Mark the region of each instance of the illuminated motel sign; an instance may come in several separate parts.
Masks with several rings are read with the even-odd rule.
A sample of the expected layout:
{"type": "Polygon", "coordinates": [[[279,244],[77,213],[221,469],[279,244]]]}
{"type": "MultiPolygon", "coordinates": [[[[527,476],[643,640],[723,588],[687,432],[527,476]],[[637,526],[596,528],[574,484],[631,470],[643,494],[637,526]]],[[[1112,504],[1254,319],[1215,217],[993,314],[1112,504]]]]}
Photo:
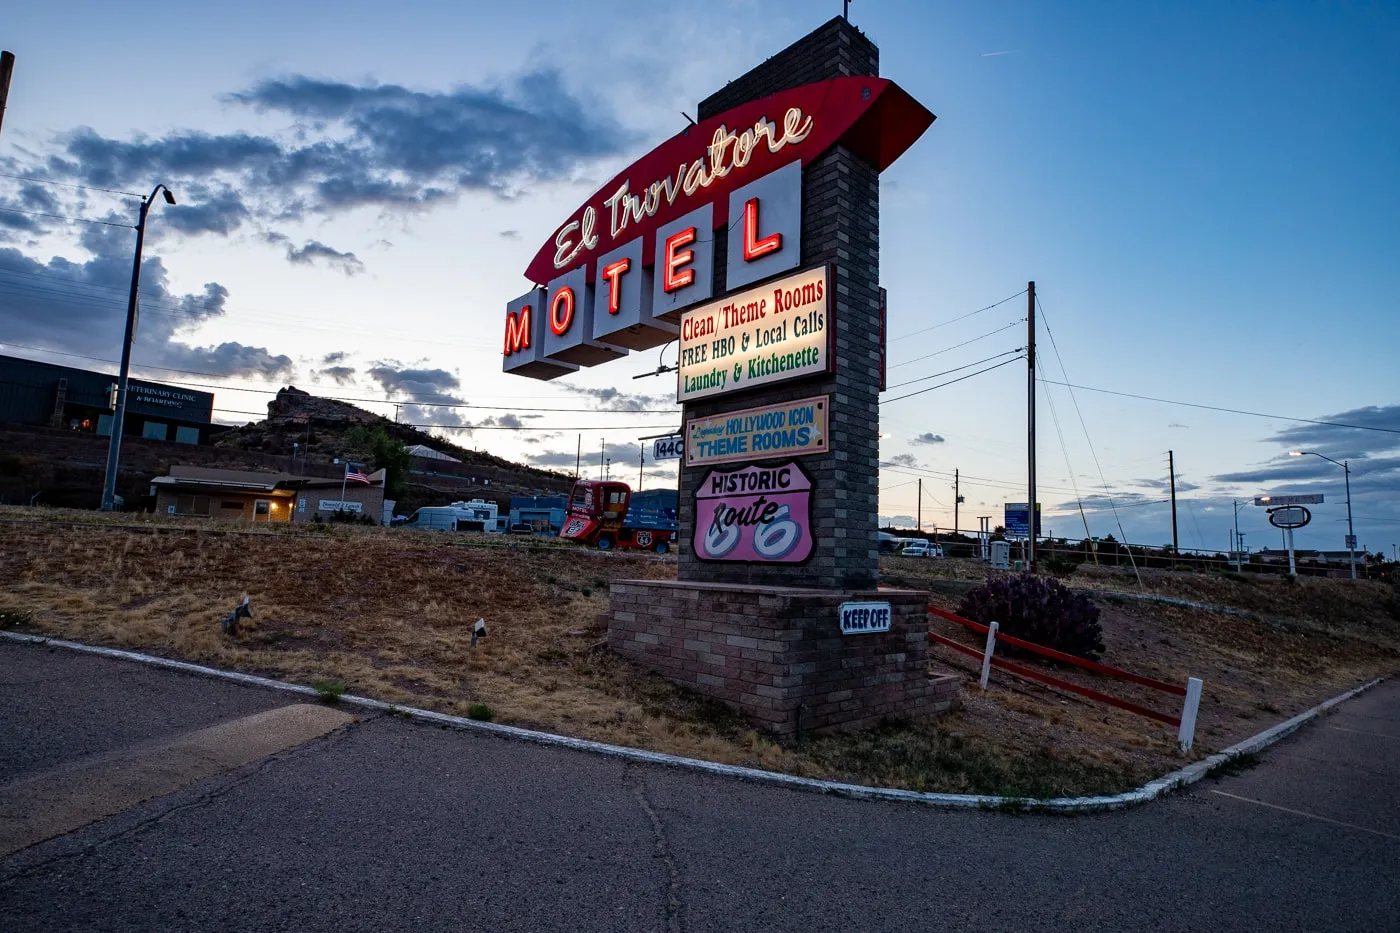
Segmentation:
{"type": "Polygon", "coordinates": [[[503,348],[503,371],[546,380],[679,339],[681,350],[678,402],[718,395],[833,369],[834,284],[829,266],[802,269],[803,167],[840,143],[883,171],[927,128],[933,116],[893,82],[875,77],[840,77],[792,89],[738,107],[683,130],[610,180],[569,217],[539,250],[525,272],[536,287],[507,304],[503,348]],[[726,293],[715,296],[716,263],[722,263],[726,293]],[[716,256],[716,230],[724,227],[724,255],[716,256]]]}

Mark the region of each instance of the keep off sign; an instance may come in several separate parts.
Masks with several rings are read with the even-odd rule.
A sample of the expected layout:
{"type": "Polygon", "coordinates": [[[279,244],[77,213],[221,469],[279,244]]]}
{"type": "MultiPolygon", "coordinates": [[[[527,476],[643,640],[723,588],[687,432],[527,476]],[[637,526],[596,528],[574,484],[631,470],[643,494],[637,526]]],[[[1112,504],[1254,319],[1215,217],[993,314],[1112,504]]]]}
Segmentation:
{"type": "Polygon", "coordinates": [[[892,614],[890,604],[886,602],[846,602],[839,605],[839,619],[842,635],[880,632],[890,631],[892,614]]]}

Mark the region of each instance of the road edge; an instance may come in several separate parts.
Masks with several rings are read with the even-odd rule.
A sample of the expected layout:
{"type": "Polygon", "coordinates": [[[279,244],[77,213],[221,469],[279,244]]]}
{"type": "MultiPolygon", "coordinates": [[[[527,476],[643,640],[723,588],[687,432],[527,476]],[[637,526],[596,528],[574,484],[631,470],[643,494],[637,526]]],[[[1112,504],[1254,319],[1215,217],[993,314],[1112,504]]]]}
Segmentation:
{"type": "MultiPolygon", "coordinates": [[[[1116,810],[1142,804],[1199,781],[1218,768],[1243,755],[1256,753],[1288,736],[1319,715],[1386,680],[1379,677],[1320,703],[1312,708],[1209,757],[1155,779],[1135,789],[1115,795],[1042,799],[988,795],[949,794],[857,785],[700,760],[465,718],[348,694],[340,695],[338,702],[380,712],[390,712],[423,723],[527,741],[543,745],[855,799],[892,801],[962,809],[1004,809],[1066,813],[1086,813],[1116,810]]],[[[320,697],[312,687],[125,650],[84,644],[38,635],[0,631],[0,638],[16,642],[45,645],[306,696],[320,697]]]]}

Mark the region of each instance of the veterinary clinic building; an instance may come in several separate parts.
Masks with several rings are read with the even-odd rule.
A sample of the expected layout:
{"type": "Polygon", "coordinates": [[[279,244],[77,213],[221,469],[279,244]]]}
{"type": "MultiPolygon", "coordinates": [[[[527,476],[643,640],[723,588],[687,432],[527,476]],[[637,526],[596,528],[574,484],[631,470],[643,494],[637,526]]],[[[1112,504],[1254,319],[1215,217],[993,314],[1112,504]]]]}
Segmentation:
{"type": "Polygon", "coordinates": [[[329,521],[337,511],[346,511],[372,517],[377,524],[383,523],[385,470],[369,474],[370,484],[346,483],[342,494],[342,479],[218,469],[188,466],[172,466],[169,475],[152,479],[151,492],[156,498],[157,514],[210,518],[227,521],[312,523],[319,514],[322,521],[329,521]]]}
{"type": "MultiPolygon", "coordinates": [[[[110,436],[116,392],[117,376],[14,357],[0,356],[0,422],[7,423],[64,428],[77,432],[110,436]]],[[[130,378],[123,436],[191,444],[206,443],[218,427],[212,425],[213,393],[130,378]]]]}

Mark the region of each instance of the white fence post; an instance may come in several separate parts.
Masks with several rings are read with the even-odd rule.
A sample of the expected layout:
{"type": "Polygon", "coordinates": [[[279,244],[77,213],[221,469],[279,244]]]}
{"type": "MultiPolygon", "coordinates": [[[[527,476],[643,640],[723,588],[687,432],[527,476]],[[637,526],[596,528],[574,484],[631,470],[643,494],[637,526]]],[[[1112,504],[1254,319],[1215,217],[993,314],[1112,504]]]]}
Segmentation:
{"type": "Polygon", "coordinates": [[[1187,689],[1178,734],[1179,743],[1182,752],[1189,752],[1193,744],[1195,728],[1203,684],[1200,679],[1193,677],[1188,677],[1187,689]]]}
{"type": "Polygon", "coordinates": [[[987,688],[991,663],[996,641],[996,637],[999,629],[999,624],[993,620],[989,626],[986,641],[980,679],[980,686],[983,690],[987,688]]]}

